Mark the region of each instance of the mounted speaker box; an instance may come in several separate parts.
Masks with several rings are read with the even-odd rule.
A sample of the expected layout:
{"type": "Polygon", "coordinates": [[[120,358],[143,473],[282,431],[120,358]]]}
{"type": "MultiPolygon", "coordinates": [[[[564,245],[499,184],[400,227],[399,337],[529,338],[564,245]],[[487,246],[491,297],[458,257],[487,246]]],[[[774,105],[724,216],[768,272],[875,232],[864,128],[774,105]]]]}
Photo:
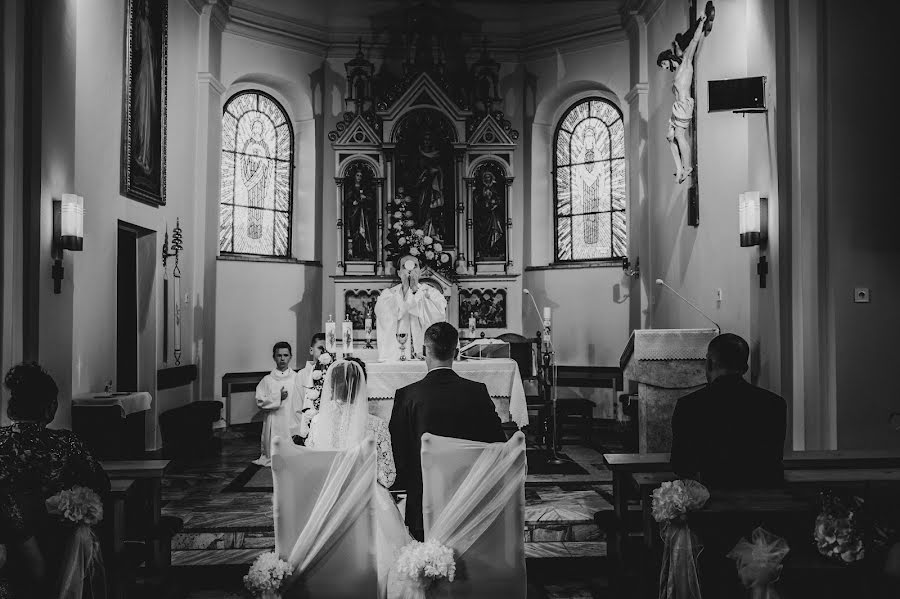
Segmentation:
{"type": "Polygon", "coordinates": [[[708,82],[709,112],[722,111],[747,112],[766,112],[765,91],[766,76],[746,78],[721,80],[712,80],[708,82]]]}

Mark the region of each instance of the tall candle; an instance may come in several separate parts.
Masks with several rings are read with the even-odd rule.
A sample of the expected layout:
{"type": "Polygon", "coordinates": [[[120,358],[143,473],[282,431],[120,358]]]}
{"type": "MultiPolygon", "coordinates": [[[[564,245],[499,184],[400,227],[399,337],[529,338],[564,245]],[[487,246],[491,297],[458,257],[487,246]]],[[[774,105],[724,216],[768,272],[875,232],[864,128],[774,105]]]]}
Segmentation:
{"type": "Polygon", "coordinates": [[[543,319],[546,320],[550,320],[551,318],[551,308],[548,306],[543,308],[543,319]]]}
{"type": "Polygon", "coordinates": [[[468,322],[468,326],[470,334],[474,336],[476,328],[476,321],[475,317],[469,317],[468,322]]]}
{"type": "Polygon", "coordinates": [[[333,354],[336,353],[337,348],[336,337],[336,324],[329,314],[329,320],[325,323],[326,351],[333,354]]]}
{"type": "Polygon", "coordinates": [[[351,321],[345,319],[342,324],[342,354],[347,355],[352,354],[353,350],[352,331],[352,325],[351,321]]]}

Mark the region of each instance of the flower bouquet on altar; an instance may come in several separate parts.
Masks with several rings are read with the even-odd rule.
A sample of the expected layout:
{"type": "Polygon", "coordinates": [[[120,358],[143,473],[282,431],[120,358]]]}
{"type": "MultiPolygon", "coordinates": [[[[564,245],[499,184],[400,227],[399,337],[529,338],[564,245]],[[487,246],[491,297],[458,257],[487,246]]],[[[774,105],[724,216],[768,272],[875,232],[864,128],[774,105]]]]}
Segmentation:
{"type": "Polygon", "coordinates": [[[256,559],[243,579],[245,587],[255,596],[265,599],[277,599],[280,595],[280,591],[285,581],[292,574],[292,568],[288,562],[279,558],[276,553],[272,551],[261,555],[256,559]]]}
{"type": "Polygon", "coordinates": [[[427,234],[413,221],[413,213],[410,206],[412,199],[407,195],[403,195],[402,187],[398,195],[388,207],[391,223],[387,236],[385,251],[389,259],[394,260],[408,254],[417,258],[421,266],[448,276],[455,274],[451,253],[444,252],[441,240],[427,234]]]}
{"type": "Polygon", "coordinates": [[[709,499],[709,492],[701,483],[691,480],[678,480],[664,483],[652,493],[652,514],[655,520],[660,523],[661,536],[664,542],[662,566],[660,570],[659,591],[660,599],[682,599],[695,597],[699,599],[701,595],[697,567],[697,560],[702,549],[702,545],[696,535],[690,529],[687,522],[687,512],[701,509],[709,499]]]}

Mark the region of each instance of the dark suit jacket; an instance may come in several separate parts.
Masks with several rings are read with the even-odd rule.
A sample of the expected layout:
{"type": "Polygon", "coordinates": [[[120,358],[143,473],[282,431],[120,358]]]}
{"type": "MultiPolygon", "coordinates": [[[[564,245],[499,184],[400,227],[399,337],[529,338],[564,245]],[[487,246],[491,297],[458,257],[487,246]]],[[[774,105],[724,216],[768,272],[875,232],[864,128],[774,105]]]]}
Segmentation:
{"type": "Polygon", "coordinates": [[[421,536],[423,530],[422,505],[421,437],[426,432],[441,436],[484,442],[502,442],[506,440],[493,402],[484,384],[463,378],[450,369],[437,369],[428,373],[422,380],[396,391],[389,427],[397,475],[394,487],[407,490],[406,523],[413,534],[421,536]]]}
{"type": "Polygon", "coordinates": [[[727,375],[717,379],[706,387],[679,399],[672,418],[672,439],[671,462],[674,471],[680,476],[697,478],[712,488],[744,488],[776,486],[783,482],[783,453],[786,431],[786,403],[780,396],[749,384],[739,375],[727,375]]]}

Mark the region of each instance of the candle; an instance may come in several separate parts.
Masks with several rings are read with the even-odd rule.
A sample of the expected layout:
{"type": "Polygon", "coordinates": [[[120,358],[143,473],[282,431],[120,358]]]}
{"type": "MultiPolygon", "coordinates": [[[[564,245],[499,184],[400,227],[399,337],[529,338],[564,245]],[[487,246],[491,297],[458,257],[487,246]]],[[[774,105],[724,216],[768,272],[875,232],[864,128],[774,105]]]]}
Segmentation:
{"type": "Polygon", "coordinates": [[[369,316],[364,319],[364,327],[366,334],[371,334],[372,330],[372,320],[369,316]]]}
{"type": "Polygon", "coordinates": [[[546,320],[550,320],[551,318],[551,309],[548,305],[548,307],[544,307],[543,312],[543,319],[546,320]]]}
{"type": "Polygon", "coordinates": [[[331,315],[329,315],[329,320],[325,323],[326,349],[328,352],[333,354],[337,351],[336,336],[336,324],[333,320],[331,315]]]}
{"type": "Polygon", "coordinates": [[[351,355],[353,350],[352,331],[352,325],[351,321],[345,319],[342,324],[342,353],[345,355],[351,355]]]}
{"type": "Polygon", "coordinates": [[[474,335],[476,328],[476,321],[475,317],[469,317],[468,322],[468,326],[470,334],[474,336],[474,335]]]}

